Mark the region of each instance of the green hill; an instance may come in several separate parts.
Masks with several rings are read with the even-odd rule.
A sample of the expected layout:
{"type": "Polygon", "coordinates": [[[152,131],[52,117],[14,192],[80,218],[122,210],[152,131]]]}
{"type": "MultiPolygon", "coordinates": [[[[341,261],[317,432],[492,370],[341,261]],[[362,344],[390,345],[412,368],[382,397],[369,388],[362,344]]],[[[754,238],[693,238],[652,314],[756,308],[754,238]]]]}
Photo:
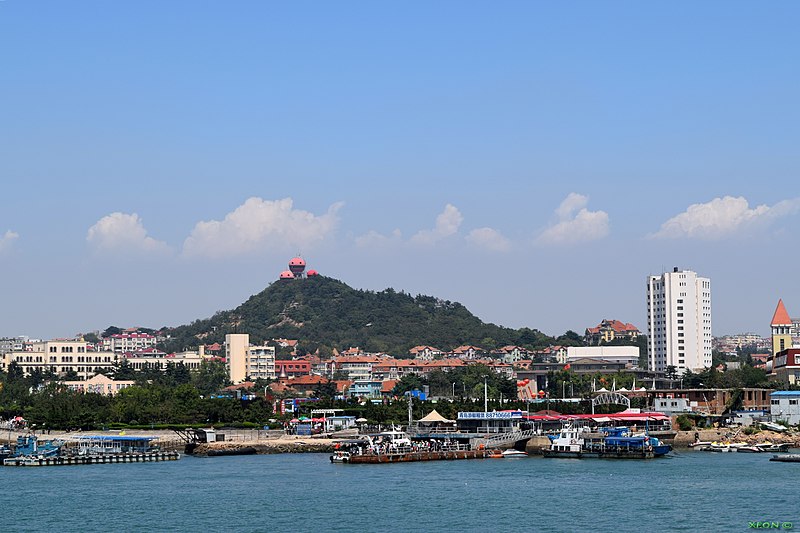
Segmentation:
{"type": "Polygon", "coordinates": [[[340,281],[327,277],[317,276],[301,280],[277,281],[233,310],[219,312],[209,319],[195,321],[191,324],[165,330],[170,338],[164,349],[173,351],[216,342],[223,343],[226,333],[250,333],[251,342],[256,343],[275,338],[300,339],[302,349],[313,351],[320,348],[322,354],[334,348],[340,350],[356,346],[371,352],[383,352],[402,357],[414,345],[427,344],[442,349],[451,349],[463,344],[472,344],[488,350],[510,344],[532,347],[549,345],[553,339],[536,330],[525,328],[516,330],[482,322],[461,304],[423,295],[415,296],[389,289],[378,292],[353,289],[340,281]]]}

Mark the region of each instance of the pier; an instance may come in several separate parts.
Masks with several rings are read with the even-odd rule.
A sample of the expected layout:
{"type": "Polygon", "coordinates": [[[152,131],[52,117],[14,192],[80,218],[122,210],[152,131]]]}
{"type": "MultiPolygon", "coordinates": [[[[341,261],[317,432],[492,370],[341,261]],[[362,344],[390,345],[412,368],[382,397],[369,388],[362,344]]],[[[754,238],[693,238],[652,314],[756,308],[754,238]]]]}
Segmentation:
{"type": "Polygon", "coordinates": [[[484,449],[479,450],[463,450],[441,451],[424,451],[400,453],[351,455],[346,462],[353,464],[369,464],[388,463],[409,462],[474,459],[482,459],[496,456],[498,452],[484,449]]]}
{"type": "Polygon", "coordinates": [[[127,463],[149,462],[172,461],[180,459],[180,453],[173,451],[167,451],[165,452],[131,453],[129,454],[110,454],[63,456],[24,456],[7,459],[3,462],[4,466],[48,466],[81,465],[127,463]]]}

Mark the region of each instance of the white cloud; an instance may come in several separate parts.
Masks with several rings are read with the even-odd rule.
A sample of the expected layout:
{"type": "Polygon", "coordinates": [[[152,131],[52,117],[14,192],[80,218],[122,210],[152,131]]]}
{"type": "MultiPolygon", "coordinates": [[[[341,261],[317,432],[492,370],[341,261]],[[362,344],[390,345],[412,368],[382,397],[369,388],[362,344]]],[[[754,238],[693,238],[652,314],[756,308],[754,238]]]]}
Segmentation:
{"type": "Polygon", "coordinates": [[[411,243],[431,245],[458,232],[458,230],[463,220],[463,216],[457,208],[451,204],[447,204],[442,213],[437,216],[435,228],[427,230],[421,230],[411,238],[411,243]]]}
{"type": "Polygon", "coordinates": [[[402,242],[402,234],[399,229],[395,229],[389,237],[371,229],[367,234],[355,238],[356,246],[363,248],[371,248],[389,245],[389,244],[402,242]]]}
{"type": "Polygon", "coordinates": [[[10,248],[15,240],[19,237],[18,233],[14,232],[10,230],[7,230],[4,235],[0,239],[0,253],[10,248]]]}
{"type": "Polygon", "coordinates": [[[147,232],[137,214],[128,214],[116,212],[102,218],[89,229],[86,238],[88,243],[98,251],[136,254],[137,253],[160,253],[169,251],[167,244],[147,236],[147,232]]]}
{"type": "Polygon", "coordinates": [[[465,239],[470,243],[478,247],[491,251],[503,252],[511,250],[511,242],[498,231],[488,227],[483,227],[472,230],[465,239]]]}
{"type": "Polygon", "coordinates": [[[318,215],[305,211],[293,209],[293,200],[289,198],[272,201],[255,197],[251,197],[220,221],[215,220],[198,222],[184,243],[183,250],[185,254],[213,257],[244,254],[252,252],[272,246],[291,247],[295,250],[309,246],[324,239],[334,231],[338,223],[337,213],[343,204],[337,203],[331,206],[326,214],[318,215]]]}
{"type": "Polygon", "coordinates": [[[571,192],[555,211],[559,221],[541,232],[535,242],[542,244],[572,244],[605,238],[609,233],[609,215],[603,211],[589,211],[586,207],[589,197],[571,192]]]}
{"type": "Polygon", "coordinates": [[[800,198],[782,201],[772,206],[760,205],[751,209],[745,197],[726,196],[722,198],[716,198],[707,203],[690,205],[686,211],[675,216],[663,223],[659,231],[648,237],[655,238],[679,238],[684,237],[713,240],[733,235],[748,230],[769,225],[778,218],[796,213],[800,210],[800,198]]]}

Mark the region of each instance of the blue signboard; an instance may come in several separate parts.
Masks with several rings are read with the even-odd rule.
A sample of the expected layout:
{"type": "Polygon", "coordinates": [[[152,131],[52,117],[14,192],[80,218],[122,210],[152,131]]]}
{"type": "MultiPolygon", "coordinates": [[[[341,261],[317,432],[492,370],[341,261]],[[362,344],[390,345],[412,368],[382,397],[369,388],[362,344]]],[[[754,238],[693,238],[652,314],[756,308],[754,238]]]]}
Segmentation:
{"type": "Polygon", "coordinates": [[[498,412],[458,412],[458,420],[499,420],[522,419],[522,411],[506,411],[498,412]]]}

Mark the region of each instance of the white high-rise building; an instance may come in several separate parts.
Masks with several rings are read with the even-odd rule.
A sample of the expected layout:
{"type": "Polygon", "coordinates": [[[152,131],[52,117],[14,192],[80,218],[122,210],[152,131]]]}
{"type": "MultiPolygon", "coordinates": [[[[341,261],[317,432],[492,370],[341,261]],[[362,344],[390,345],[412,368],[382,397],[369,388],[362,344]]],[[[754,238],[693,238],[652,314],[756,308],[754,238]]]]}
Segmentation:
{"type": "Polygon", "coordinates": [[[658,276],[649,276],[647,289],[648,335],[648,353],[650,370],[665,371],[668,366],[676,366],[679,376],[688,369],[695,371],[710,367],[712,363],[711,300],[710,278],[698,277],[696,273],[688,270],[679,271],[677,267],[672,271],[658,276]]]}

